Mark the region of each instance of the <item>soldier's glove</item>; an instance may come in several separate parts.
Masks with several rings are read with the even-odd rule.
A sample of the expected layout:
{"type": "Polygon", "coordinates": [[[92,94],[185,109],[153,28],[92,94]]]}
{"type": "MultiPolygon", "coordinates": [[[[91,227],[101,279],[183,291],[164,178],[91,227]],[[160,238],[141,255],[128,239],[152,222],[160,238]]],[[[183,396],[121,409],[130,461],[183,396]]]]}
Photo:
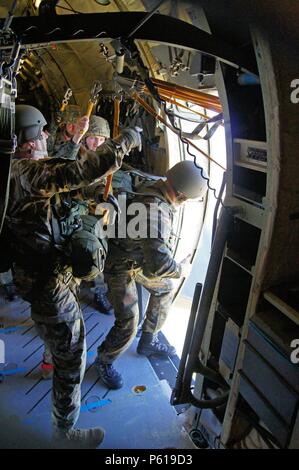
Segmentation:
{"type": "Polygon", "coordinates": [[[188,255],[187,257],[180,262],[181,277],[187,278],[189,275],[191,271],[192,267],[190,263],[190,261],[191,255],[188,255]]]}
{"type": "Polygon", "coordinates": [[[121,130],[120,135],[128,137],[128,138],[130,142],[130,150],[137,147],[140,152],[142,148],[142,141],[141,134],[142,130],[140,127],[136,126],[135,127],[129,128],[125,128],[121,130]]]}

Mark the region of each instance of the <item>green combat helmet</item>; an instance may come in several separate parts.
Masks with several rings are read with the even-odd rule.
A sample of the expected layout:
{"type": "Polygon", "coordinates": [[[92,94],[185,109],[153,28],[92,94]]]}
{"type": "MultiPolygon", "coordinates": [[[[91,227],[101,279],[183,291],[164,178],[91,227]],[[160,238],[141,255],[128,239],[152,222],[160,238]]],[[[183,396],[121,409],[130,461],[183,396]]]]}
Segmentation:
{"type": "Polygon", "coordinates": [[[207,190],[207,180],[203,176],[203,169],[196,166],[193,161],[184,160],[178,163],[171,168],[166,172],[167,179],[175,191],[182,193],[189,199],[193,199],[198,198],[204,196],[207,190]]]}
{"type": "Polygon", "coordinates": [[[40,139],[43,128],[47,123],[47,122],[42,113],[36,108],[30,105],[23,105],[16,105],[15,110],[15,132],[17,136],[18,145],[20,145],[31,140],[35,140],[40,139]]]}
{"type": "Polygon", "coordinates": [[[62,122],[65,124],[75,124],[77,121],[80,116],[81,118],[81,110],[80,106],[76,105],[68,105],[65,110],[62,114],[62,122]]]}
{"type": "Polygon", "coordinates": [[[94,115],[90,117],[89,129],[86,133],[85,137],[92,136],[102,136],[109,140],[110,136],[110,129],[109,124],[107,120],[99,116],[94,115]]]}

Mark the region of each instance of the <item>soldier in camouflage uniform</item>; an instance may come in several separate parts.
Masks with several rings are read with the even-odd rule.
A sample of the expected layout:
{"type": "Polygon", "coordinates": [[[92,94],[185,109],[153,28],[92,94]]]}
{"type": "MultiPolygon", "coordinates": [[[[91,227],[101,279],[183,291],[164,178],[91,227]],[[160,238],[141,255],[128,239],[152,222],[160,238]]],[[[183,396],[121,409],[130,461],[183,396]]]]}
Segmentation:
{"type": "MultiPolygon", "coordinates": [[[[110,138],[110,128],[107,120],[99,116],[94,115],[90,117],[89,128],[82,140],[81,143],[86,149],[95,151],[99,147],[105,142],[105,140],[110,138]]],[[[107,297],[107,286],[106,286],[103,273],[100,273],[98,277],[94,281],[94,306],[102,313],[107,314],[111,313],[113,308],[107,297]]],[[[72,160],[80,158],[80,154],[79,149],[72,146],[70,141],[65,140],[60,143],[60,147],[56,144],[56,149],[53,154],[54,157],[66,158],[72,160]]],[[[118,187],[124,183],[122,182],[127,182],[130,177],[120,170],[115,173],[112,183],[113,188],[118,187]]],[[[43,378],[47,379],[51,377],[51,357],[48,351],[46,349],[43,367],[43,378]]],[[[94,203],[91,200],[89,206],[92,213],[94,203]]]]}
{"type": "Polygon", "coordinates": [[[59,111],[55,114],[54,121],[50,125],[47,130],[49,134],[47,141],[47,145],[48,155],[58,158],[64,157],[64,148],[65,144],[69,142],[77,131],[77,125],[79,118],[80,120],[81,112],[80,107],[76,105],[68,105],[65,111],[61,112],[59,111]]]}
{"type": "MultiPolygon", "coordinates": [[[[46,122],[42,114],[34,107],[19,104],[16,108],[16,131],[18,142],[17,158],[12,162],[10,194],[6,220],[10,233],[14,257],[14,268],[15,282],[23,298],[31,303],[31,314],[40,337],[50,346],[54,364],[53,393],[53,421],[55,437],[60,440],[77,442],[79,446],[96,447],[103,439],[104,433],[101,428],[86,430],[74,429],[80,410],[80,387],[85,368],[86,352],[84,323],[77,293],[79,281],[73,277],[70,263],[65,251],[65,244],[59,242],[54,236],[56,223],[61,221],[55,210],[63,207],[64,195],[73,190],[88,190],[91,183],[103,176],[118,169],[122,162],[124,154],[140,144],[140,138],[138,132],[132,129],[124,129],[117,138],[105,143],[96,153],[85,151],[80,160],[68,162],[58,159],[40,159],[45,148],[45,136],[42,129],[46,122]]],[[[86,132],[88,125],[88,118],[83,118],[71,144],[78,147],[82,136],[80,129],[86,132]]]]}
{"type": "MultiPolygon", "coordinates": [[[[108,139],[110,138],[110,128],[107,120],[99,116],[94,115],[90,117],[89,127],[81,142],[85,149],[95,151],[108,139]]],[[[105,283],[103,273],[100,273],[98,277],[94,281],[95,292],[94,295],[94,303],[96,308],[102,313],[110,314],[113,308],[107,297],[107,287],[105,283]]],[[[70,160],[74,160],[81,157],[79,149],[72,148],[70,142],[67,138],[62,136],[63,140],[56,139],[56,144],[52,156],[56,158],[66,158],[70,160]]],[[[45,354],[47,363],[44,365],[43,372],[43,378],[51,378],[51,362],[50,360],[51,356],[46,349],[45,354]]],[[[67,127],[69,135],[74,129],[67,127]]],[[[70,123],[78,122],[77,120],[73,121],[69,117],[70,123]]],[[[91,212],[93,205],[91,201],[90,206],[91,212]]]]}
{"type": "MultiPolygon", "coordinates": [[[[93,115],[90,119],[90,123],[89,128],[85,135],[82,143],[87,149],[95,151],[98,148],[108,139],[110,138],[110,129],[109,124],[107,120],[99,116],[93,115]]],[[[94,281],[94,304],[97,309],[102,313],[107,314],[111,313],[113,308],[109,301],[107,297],[107,286],[106,286],[103,273],[100,273],[94,281]]]]}
{"type": "Polygon", "coordinates": [[[138,323],[138,300],[136,282],[144,286],[150,293],[149,303],[142,327],[142,334],[136,351],[140,354],[148,356],[155,354],[162,356],[170,356],[175,354],[175,348],[159,341],[157,335],[165,322],[173,299],[174,292],[172,279],[187,275],[190,268],[188,257],[179,264],[173,258],[173,245],[174,237],[172,232],[175,207],[190,198],[200,197],[206,190],[206,183],[200,170],[191,161],[184,161],[176,165],[167,172],[167,179],[155,182],[145,183],[138,187],[139,196],[135,197],[133,201],[142,203],[146,209],[146,219],[139,223],[147,230],[142,236],[132,237],[127,233],[125,238],[110,238],[108,254],[105,266],[105,277],[108,284],[111,302],[113,303],[116,321],[102,344],[98,347],[98,354],[95,365],[102,382],[110,388],[118,389],[124,384],[121,375],[112,365],[116,358],[126,350],[136,335],[138,323]]]}

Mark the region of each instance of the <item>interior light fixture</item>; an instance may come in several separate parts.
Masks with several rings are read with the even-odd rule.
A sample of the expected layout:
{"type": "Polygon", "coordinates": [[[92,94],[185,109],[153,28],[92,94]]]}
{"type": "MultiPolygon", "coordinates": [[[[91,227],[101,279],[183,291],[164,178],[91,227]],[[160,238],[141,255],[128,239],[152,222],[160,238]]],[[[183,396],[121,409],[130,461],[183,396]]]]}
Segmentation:
{"type": "Polygon", "coordinates": [[[105,6],[111,5],[109,4],[111,3],[110,0],[96,0],[94,1],[100,5],[105,6]]]}

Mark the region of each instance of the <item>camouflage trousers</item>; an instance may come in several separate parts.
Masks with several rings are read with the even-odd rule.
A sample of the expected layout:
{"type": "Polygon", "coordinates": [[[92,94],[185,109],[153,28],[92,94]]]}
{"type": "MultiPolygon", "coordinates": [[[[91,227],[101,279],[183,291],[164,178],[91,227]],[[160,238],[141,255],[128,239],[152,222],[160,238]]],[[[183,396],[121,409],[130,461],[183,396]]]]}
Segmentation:
{"type": "Polygon", "coordinates": [[[100,361],[106,363],[111,363],[130,346],[136,334],[139,319],[138,296],[136,282],[142,285],[149,291],[150,295],[149,301],[142,327],[142,331],[155,334],[159,332],[166,320],[174,295],[174,290],[173,281],[168,278],[163,278],[149,279],[144,276],[141,268],[123,271],[118,268],[114,271],[110,269],[104,274],[108,285],[108,296],[110,301],[114,307],[115,318],[115,322],[105,339],[98,349],[98,356],[100,361]]]}
{"type": "Polygon", "coordinates": [[[68,429],[74,426],[79,416],[81,401],[80,390],[85,370],[86,360],[85,327],[77,294],[78,282],[68,273],[50,274],[46,276],[42,273],[32,273],[18,266],[14,266],[14,280],[19,293],[23,298],[31,303],[31,315],[39,335],[45,343],[46,348],[44,358],[48,362],[53,362],[54,369],[52,395],[53,409],[52,407],[53,425],[60,428],[68,429]]]}
{"type": "Polygon", "coordinates": [[[53,325],[39,322],[34,322],[37,332],[46,345],[46,351],[50,352],[52,362],[54,366],[53,376],[52,399],[52,418],[54,427],[66,429],[72,428],[78,420],[81,402],[81,384],[85,373],[86,355],[85,328],[83,318],[70,322],[66,322],[58,323],[53,325]]]}

